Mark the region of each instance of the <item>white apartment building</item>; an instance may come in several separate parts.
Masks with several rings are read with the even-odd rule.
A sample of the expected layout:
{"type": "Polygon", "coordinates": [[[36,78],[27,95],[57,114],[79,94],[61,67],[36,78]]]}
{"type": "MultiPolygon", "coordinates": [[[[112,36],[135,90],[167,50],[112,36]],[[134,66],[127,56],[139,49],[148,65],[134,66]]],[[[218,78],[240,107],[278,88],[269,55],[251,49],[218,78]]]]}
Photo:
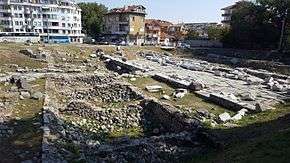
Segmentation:
{"type": "Polygon", "coordinates": [[[48,38],[68,36],[71,42],[76,42],[83,43],[83,38],[81,22],[81,10],[76,3],[70,0],[0,0],[0,22],[1,28],[3,32],[36,32],[40,34],[42,40],[47,40],[48,38]]]}

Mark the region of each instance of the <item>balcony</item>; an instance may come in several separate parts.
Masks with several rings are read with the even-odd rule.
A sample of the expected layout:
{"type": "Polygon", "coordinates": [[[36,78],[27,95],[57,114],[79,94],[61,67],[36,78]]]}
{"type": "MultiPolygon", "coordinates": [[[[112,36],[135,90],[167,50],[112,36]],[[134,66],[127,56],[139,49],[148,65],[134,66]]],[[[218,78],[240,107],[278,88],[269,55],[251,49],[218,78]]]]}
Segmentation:
{"type": "Polygon", "coordinates": [[[0,0],[0,4],[8,4],[10,3],[6,0],[0,0]]]}
{"type": "Polygon", "coordinates": [[[229,17],[233,14],[227,13],[222,14],[223,17],[229,17]]]}
{"type": "Polygon", "coordinates": [[[11,9],[0,9],[0,12],[6,13],[10,13],[11,11],[11,9]]]}
{"type": "Polygon", "coordinates": [[[226,24],[230,24],[231,20],[222,20],[221,23],[226,24]]]}

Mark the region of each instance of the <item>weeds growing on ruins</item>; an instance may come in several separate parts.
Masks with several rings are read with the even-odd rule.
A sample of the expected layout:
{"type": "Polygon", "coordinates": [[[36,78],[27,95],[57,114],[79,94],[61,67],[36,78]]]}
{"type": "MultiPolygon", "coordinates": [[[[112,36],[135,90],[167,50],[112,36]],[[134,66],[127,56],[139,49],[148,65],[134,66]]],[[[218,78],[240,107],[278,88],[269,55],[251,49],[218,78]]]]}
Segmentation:
{"type": "MultiPolygon", "coordinates": [[[[78,5],[71,1],[22,1],[13,0],[0,2],[0,159],[0,163],[37,163],[80,162],[97,163],[109,162],[124,163],[211,162],[289,162],[290,144],[290,59],[288,55],[289,19],[289,2],[281,0],[261,0],[254,2],[238,2],[226,8],[227,3],[207,4],[205,8],[217,8],[223,12],[221,22],[191,23],[177,23],[179,14],[190,11],[193,15],[183,15],[181,19],[190,20],[195,19],[195,5],[199,1],[162,3],[161,7],[179,8],[164,16],[164,20],[151,18],[156,7],[152,3],[159,4],[162,0],[151,2],[146,6],[141,4],[112,8],[109,1],[104,2],[107,6],[97,3],[87,3],[83,2],[78,5]],[[231,44],[234,49],[225,48],[231,44]]],[[[198,7],[203,8],[206,0],[202,0],[198,7]]],[[[126,0],[115,3],[127,4],[126,0]]]]}

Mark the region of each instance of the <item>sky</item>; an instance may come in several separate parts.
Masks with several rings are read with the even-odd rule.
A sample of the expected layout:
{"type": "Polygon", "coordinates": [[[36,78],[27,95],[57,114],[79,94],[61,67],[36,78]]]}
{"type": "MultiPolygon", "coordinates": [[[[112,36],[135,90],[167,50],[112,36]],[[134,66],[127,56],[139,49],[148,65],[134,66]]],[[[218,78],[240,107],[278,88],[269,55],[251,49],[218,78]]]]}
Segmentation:
{"type": "Polygon", "coordinates": [[[147,14],[146,18],[150,18],[166,20],[170,21],[174,23],[180,23],[184,22],[184,23],[207,22],[217,22],[219,23],[222,19],[221,15],[222,13],[221,8],[231,5],[239,0],[77,0],[77,2],[91,2],[102,3],[110,9],[116,7],[122,7],[125,5],[139,4],[143,5],[147,8],[146,10],[147,14]]]}

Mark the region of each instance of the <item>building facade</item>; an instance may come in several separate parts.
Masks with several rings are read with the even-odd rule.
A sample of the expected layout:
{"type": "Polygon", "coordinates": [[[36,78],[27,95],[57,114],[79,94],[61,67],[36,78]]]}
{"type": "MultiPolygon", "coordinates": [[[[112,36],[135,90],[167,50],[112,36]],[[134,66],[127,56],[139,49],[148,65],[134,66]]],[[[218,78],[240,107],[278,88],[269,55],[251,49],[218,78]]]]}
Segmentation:
{"type": "Polygon", "coordinates": [[[184,23],[184,25],[187,31],[193,31],[197,33],[198,33],[199,37],[199,38],[203,39],[207,39],[208,37],[208,29],[211,27],[217,27],[221,26],[220,24],[212,22],[213,23],[184,23]]]}
{"type": "Polygon", "coordinates": [[[230,6],[227,6],[227,7],[220,9],[223,11],[222,18],[223,16],[222,24],[225,26],[230,26],[230,24],[232,17],[233,13],[237,8],[239,4],[243,2],[244,1],[241,1],[237,2],[234,4],[230,6]]]}
{"type": "Polygon", "coordinates": [[[0,21],[2,28],[3,32],[35,32],[40,34],[42,40],[48,41],[53,37],[59,37],[68,36],[71,42],[76,42],[83,43],[83,38],[81,20],[81,10],[76,4],[76,3],[70,0],[0,0],[0,21]]]}
{"type": "Polygon", "coordinates": [[[109,11],[105,16],[105,21],[104,33],[106,37],[109,41],[116,42],[125,41],[127,44],[132,45],[140,45],[144,43],[145,39],[145,23],[146,9],[144,6],[140,5],[135,5],[133,6],[126,6],[122,8],[115,8],[109,11]]]}
{"type": "Polygon", "coordinates": [[[169,36],[171,37],[170,39],[171,43],[172,41],[174,45],[175,44],[185,39],[185,38],[188,33],[188,31],[185,25],[183,24],[175,24],[171,26],[169,26],[168,31],[169,36]]]}
{"type": "Polygon", "coordinates": [[[146,19],[145,24],[145,43],[151,45],[168,44],[170,40],[169,40],[170,38],[168,34],[168,28],[173,25],[172,23],[165,21],[153,19],[146,19]]]}

